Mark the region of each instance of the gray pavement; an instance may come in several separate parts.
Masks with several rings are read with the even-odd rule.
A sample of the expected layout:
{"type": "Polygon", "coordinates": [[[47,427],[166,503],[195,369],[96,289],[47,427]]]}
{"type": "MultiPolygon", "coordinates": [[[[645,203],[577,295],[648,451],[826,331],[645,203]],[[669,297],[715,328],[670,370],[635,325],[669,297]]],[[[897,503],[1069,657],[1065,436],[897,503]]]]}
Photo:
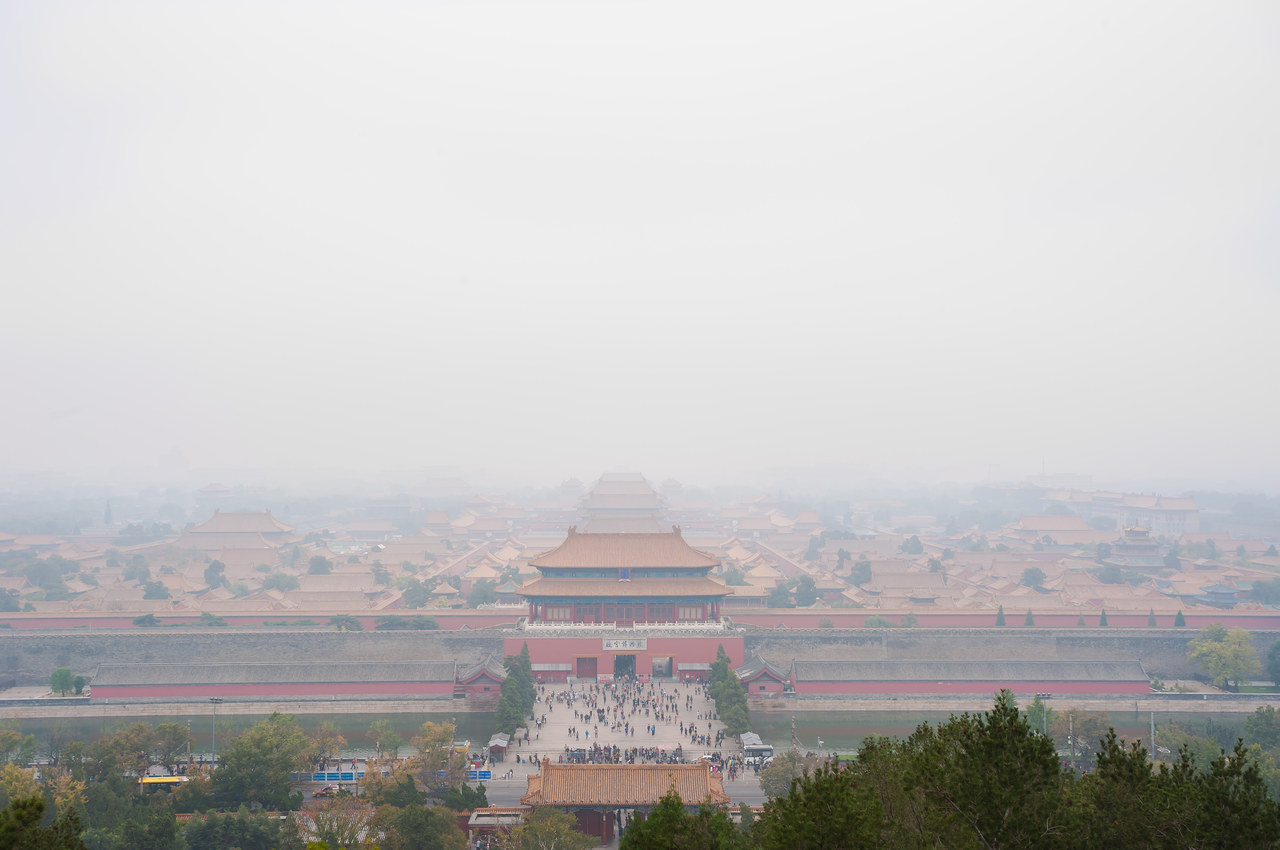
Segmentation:
{"type": "MultiPolygon", "coordinates": [[[[531,722],[527,731],[529,740],[524,742],[524,729],[514,738],[505,760],[492,765],[494,779],[485,782],[488,799],[492,805],[517,805],[527,786],[527,777],[539,771],[541,758],[548,758],[554,763],[564,756],[566,747],[588,749],[593,745],[654,748],[671,753],[681,746],[684,761],[691,762],[706,754],[719,753],[722,758],[741,757],[741,749],[736,739],[727,735],[718,749],[714,744],[715,734],[723,730],[723,724],[709,716],[714,713],[714,704],[699,685],[667,680],[633,685],[626,689],[627,698],[624,711],[616,715],[639,726],[632,735],[613,727],[616,686],[577,682],[541,686],[534,716],[544,719],[541,726],[531,722]],[[647,717],[643,706],[635,712],[630,705],[633,696],[667,705],[664,697],[675,696],[674,706],[659,720],[651,706],[647,717]],[[710,735],[711,745],[692,743],[689,734],[681,735],[681,724],[696,726],[700,733],[710,735]],[[599,723],[594,708],[606,707],[609,722],[599,723]],[[590,710],[593,718],[589,723],[574,717],[590,710]],[[686,700],[692,696],[692,708],[686,700]]],[[[736,803],[742,800],[758,806],[764,799],[756,777],[748,771],[736,781],[726,781],[726,790],[736,803]]]]}

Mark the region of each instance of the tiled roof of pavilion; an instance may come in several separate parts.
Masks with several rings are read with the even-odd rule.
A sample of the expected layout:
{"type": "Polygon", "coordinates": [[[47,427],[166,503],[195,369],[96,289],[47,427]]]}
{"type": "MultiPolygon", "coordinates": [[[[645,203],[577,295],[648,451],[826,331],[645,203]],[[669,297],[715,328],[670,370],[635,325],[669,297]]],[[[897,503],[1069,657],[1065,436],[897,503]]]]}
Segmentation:
{"type": "Polygon", "coordinates": [[[272,516],[269,510],[262,512],[223,512],[216,509],[214,515],[207,521],[188,530],[195,533],[279,533],[292,532],[293,528],[281,523],[272,516]]]}
{"type": "Polygon", "coordinates": [[[599,567],[610,568],[677,567],[715,567],[718,562],[713,556],[692,548],[683,538],[678,527],[669,533],[628,534],[624,533],[585,534],[577,532],[576,527],[570,527],[567,539],[556,548],[532,560],[532,565],[537,568],[599,567]]]}
{"type": "Polygon", "coordinates": [[[538,577],[524,585],[519,591],[519,595],[529,598],[543,598],[569,596],[604,597],[677,597],[722,596],[732,595],[733,591],[724,584],[709,577],[681,577],[641,578],[625,580],[606,578],[558,578],[538,577]]]}
{"type": "Polygon", "coordinates": [[[656,806],[661,798],[674,788],[686,805],[695,806],[705,801],[713,805],[725,805],[731,802],[723,787],[723,777],[712,773],[708,764],[606,764],[600,765],[578,764],[556,764],[544,759],[540,773],[528,777],[527,793],[520,799],[523,804],[538,806],[592,806],[603,805],[628,808],[656,806]]]}

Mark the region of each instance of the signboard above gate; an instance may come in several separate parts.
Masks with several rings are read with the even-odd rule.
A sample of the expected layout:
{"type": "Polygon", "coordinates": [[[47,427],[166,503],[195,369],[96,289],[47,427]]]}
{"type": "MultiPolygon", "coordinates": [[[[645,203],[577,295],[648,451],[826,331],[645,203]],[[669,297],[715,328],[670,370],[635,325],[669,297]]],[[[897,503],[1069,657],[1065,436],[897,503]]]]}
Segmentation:
{"type": "Polygon", "coordinates": [[[647,638],[628,638],[626,639],[603,639],[603,649],[607,651],[640,650],[647,650],[647,638]]]}

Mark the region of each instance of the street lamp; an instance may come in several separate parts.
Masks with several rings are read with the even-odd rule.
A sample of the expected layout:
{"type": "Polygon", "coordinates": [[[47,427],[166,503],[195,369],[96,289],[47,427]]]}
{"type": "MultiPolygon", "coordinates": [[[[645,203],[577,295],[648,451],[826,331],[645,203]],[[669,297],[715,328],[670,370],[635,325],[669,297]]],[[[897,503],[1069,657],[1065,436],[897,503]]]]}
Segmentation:
{"type": "Polygon", "coordinates": [[[212,741],[211,748],[212,754],[211,763],[211,770],[216,767],[216,714],[217,706],[223,702],[225,698],[219,697],[210,697],[209,700],[211,702],[213,714],[212,741]]]}

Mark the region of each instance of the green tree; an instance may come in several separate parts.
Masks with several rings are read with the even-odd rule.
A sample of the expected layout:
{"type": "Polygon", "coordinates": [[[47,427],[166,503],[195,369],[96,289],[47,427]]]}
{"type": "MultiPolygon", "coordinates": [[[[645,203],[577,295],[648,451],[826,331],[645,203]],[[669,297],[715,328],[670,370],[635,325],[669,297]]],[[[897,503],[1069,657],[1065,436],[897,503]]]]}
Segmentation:
{"type": "Polygon", "coordinates": [[[1268,678],[1275,683],[1277,687],[1280,687],[1280,640],[1275,640],[1269,647],[1267,652],[1266,671],[1268,678]]]}
{"type": "Polygon", "coordinates": [[[769,798],[778,798],[788,794],[794,781],[816,768],[818,761],[815,757],[808,757],[794,750],[787,750],[776,755],[766,768],[759,772],[759,781],[762,789],[769,798]]]}
{"type": "Polygon", "coordinates": [[[495,603],[498,598],[494,582],[487,579],[480,579],[474,583],[467,597],[467,603],[469,608],[477,608],[481,605],[495,603]]]}
{"type": "Polygon", "coordinates": [[[793,591],[795,603],[798,607],[809,607],[817,601],[818,595],[815,582],[812,577],[805,575],[792,580],[793,591]]]}
{"type": "Polygon", "coordinates": [[[770,608],[792,608],[796,607],[796,603],[787,587],[786,583],[780,583],[773,588],[767,600],[767,606],[770,608]]]}
{"type": "Polygon", "coordinates": [[[872,566],[870,561],[865,559],[859,559],[852,567],[850,575],[850,583],[857,585],[862,585],[870,582],[872,578],[872,566]]]}
{"type": "Polygon", "coordinates": [[[404,739],[394,731],[389,721],[385,719],[381,719],[372,723],[367,735],[375,742],[375,747],[378,755],[393,759],[398,757],[399,749],[404,745],[404,739]]]}
{"type": "Polygon", "coordinates": [[[995,626],[1006,626],[1006,621],[1005,614],[1002,605],[999,605],[995,621],[995,626]]]}
{"type": "Polygon", "coordinates": [[[673,786],[644,818],[633,823],[622,837],[619,846],[620,850],[668,850],[673,847],[682,850],[733,850],[748,844],[723,809],[704,803],[691,813],[686,812],[684,802],[673,786]]]}
{"type": "Polygon", "coordinates": [[[453,812],[446,808],[416,805],[399,808],[390,805],[379,809],[376,823],[384,832],[384,837],[380,845],[384,850],[465,850],[467,842],[453,812]]]}
{"type": "Polygon", "coordinates": [[[1176,614],[1174,621],[1174,627],[1185,627],[1186,623],[1185,618],[1183,613],[1180,609],[1176,614]]]}
{"type": "Polygon", "coordinates": [[[728,586],[743,586],[747,584],[746,577],[741,569],[731,568],[724,571],[722,577],[728,586]]]}
{"type": "Polygon", "coordinates": [[[225,564],[219,560],[212,560],[204,571],[203,577],[206,585],[210,587],[219,586],[225,582],[225,564]]]}
{"type": "Polygon", "coordinates": [[[1272,705],[1258,707],[1253,714],[1244,719],[1244,740],[1249,744],[1256,744],[1268,750],[1280,746],[1280,715],[1272,705]]]}
{"type": "Polygon", "coordinates": [[[161,581],[147,581],[144,586],[144,599],[155,600],[170,599],[170,593],[167,587],[161,581]]]}
{"type": "Polygon", "coordinates": [[[1032,610],[1028,607],[1024,620],[1024,627],[1033,627],[1035,623],[1032,610]]]}
{"type": "Polygon", "coordinates": [[[1197,662],[1210,674],[1216,686],[1232,682],[1238,686],[1245,678],[1262,671],[1256,652],[1251,645],[1249,633],[1242,628],[1234,628],[1228,631],[1220,623],[1213,623],[1201,630],[1200,635],[1189,642],[1188,658],[1197,662]]]}
{"type": "Polygon", "coordinates": [[[1024,586],[1032,588],[1041,588],[1047,576],[1042,569],[1038,567],[1031,567],[1024,570],[1021,576],[1020,583],[1024,586]]]}
{"type": "Polygon", "coordinates": [[[728,655],[721,644],[717,651],[717,656],[711,667],[708,679],[708,690],[715,702],[717,714],[729,735],[739,735],[749,730],[751,723],[749,707],[745,687],[735,672],[730,668],[728,655]]]}
{"type": "Polygon", "coordinates": [[[814,771],[793,777],[786,793],[773,796],[765,805],[764,812],[750,824],[750,844],[763,850],[791,850],[795,848],[850,848],[885,846],[880,839],[882,810],[875,796],[875,784],[855,781],[847,771],[829,766],[820,766],[814,771]]]}
{"type": "Polygon", "coordinates": [[[452,724],[428,722],[422,724],[412,743],[418,754],[410,761],[410,768],[419,784],[429,791],[442,792],[461,783],[465,775],[466,754],[458,752],[454,744],[455,728],[452,724]]]}
{"type": "Polygon", "coordinates": [[[64,696],[74,687],[74,677],[70,668],[64,667],[59,667],[51,674],[50,685],[50,689],[64,696]]]}
{"type": "Polygon", "coordinates": [[[1149,609],[1148,621],[1147,623],[1148,627],[1155,627],[1158,625],[1154,609],[1149,609]]]}
{"type": "Polygon", "coordinates": [[[275,810],[286,811],[298,808],[302,802],[301,793],[291,791],[291,773],[300,769],[310,744],[293,716],[276,713],[232,739],[230,746],[219,754],[220,767],[213,773],[214,793],[223,806],[258,805],[275,810]]]}
{"type": "Polygon", "coordinates": [[[149,627],[158,626],[161,621],[152,613],[141,615],[133,619],[133,625],[141,627],[149,627]]]}
{"type": "Polygon", "coordinates": [[[263,580],[262,587],[265,590],[277,590],[282,592],[286,592],[298,589],[300,585],[299,579],[291,574],[277,572],[272,574],[263,580]]]}
{"type": "Polygon", "coordinates": [[[252,813],[243,808],[235,814],[221,814],[211,813],[189,820],[182,832],[187,850],[226,850],[231,847],[240,850],[305,850],[305,842],[297,835],[296,830],[286,828],[293,821],[285,821],[259,813],[252,813]]]}
{"type": "Polygon", "coordinates": [[[901,550],[906,554],[918,555],[923,553],[923,545],[917,535],[911,535],[901,546],[901,550]]]}
{"type": "Polygon", "coordinates": [[[594,839],[577,830],[575,818],[570,814],[548,807],[539,807],[534,809],[525,824],[515,829],[506,845],[511,850],[587,850],[597,844],[594,839]]]}
{"type": "Polygon", "coordinates": [[[14,848],[18,850],[88,850],[81,839],[82,828],[74,808],[60,814],[52,823],[44,827],[40,826],[45,810],[45,801],[39,796],[12,799],[0,813],[0,848],[14,848]]]}
{"type": "Polygon", "coordinates": [[[359,631],[363,628],[359,619],[352,615],[335,615],[329,619],[329,625],[340,631],[359,631]]]}
{"type": "Polygon", "coordinates": [[[77,696],[82,695],[88,680],[82,675],[76,675],[73,680],[73,686],[74,692],[77,696]]]}
{"type": "Polygon", "coordinates": [[[1104,627],[1108,626],[1107,616],[1104,608],[1100,613],[1099,626],[1104,627]]]}
{"type": "Polygon", "coordinates": [[[308,573],[314,575],[326,575],[332,573],[333,564],[327,557],[317,554],[309,558],[308,563],[308,573]]]}

